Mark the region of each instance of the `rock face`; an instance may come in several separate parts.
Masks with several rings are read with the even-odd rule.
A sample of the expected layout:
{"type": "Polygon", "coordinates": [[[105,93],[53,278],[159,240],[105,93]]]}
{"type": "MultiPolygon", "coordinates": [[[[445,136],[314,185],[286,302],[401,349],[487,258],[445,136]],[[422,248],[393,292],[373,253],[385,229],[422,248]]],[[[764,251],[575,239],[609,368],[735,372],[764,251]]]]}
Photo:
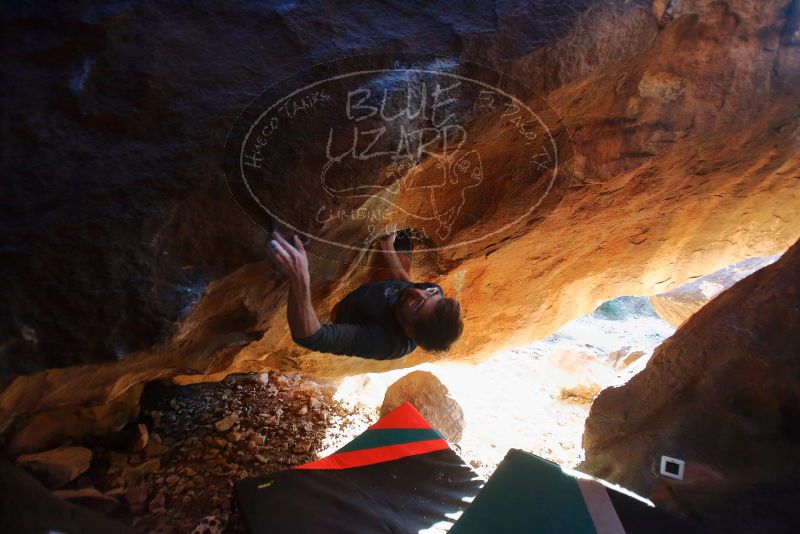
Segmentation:
{"type": "MultiPolygon", "coordinates": [[[[319,62],[355,53],[408,50],[474,58],[491,65],[508,65],[534,47],[556,41],[588,7],[590,0],[573,0],[549,7],[545,17],[536,5],[498,11],[492,2],[480,1],[455,16],[448,2],[427,3],[424,13],[390,4],[330,6],[314,0],[295,4],[270,5],[253,1],[188,9],[116,3],[108,6],[73,5],[60,7],[5,5],[0,12],[3,39],[0,65],[3,104],[4,143],[1,224],[3,234],[4,312],[0,318],[0,377],[75,364],[115,360],[147,348],[164,338],[210,283],[244,265],[264,258],[265,233],[242,213],[228,191],[222,172],[222,150],[234,118],[254,96],[281,79],[319,62]]],[[[613,56],[616,49],[636,45],[613,40],[583,63],[584,70],[613,56]]],[[[242,313],[239,328],[245,331],[250,314],[242,313]]],[[[289,155],[281,165],[291,166],[295,156],[289,155]]]]}
{"type": "MultiPolygon", "coordinates": [[[[264,8],[250,4],[203,8],[174,17],[146,5],[121,6],[88,12],[79,7],[43,12],[33,7],[3,8],[4,26],[12,27],[3,80],[30,80],[7,91],[8,122],[14,126],[3,164],[15,169],[3,221],[10,238],[3,251],[8,278],[1,362],[12,373],[127,355],[122,361],[44,371],[14,378],[0,394],[0,428],[11,450],[40,450],[71,437],[96,431],[95,412],[105,410],[106,429],[132,417],[140,384],[160,378],[183,384],[223,379],[227,374],[274,368],[331,377],[412,366],[434,358],[419,350],[399,360],[377,361],[309,353],[292,344],[286,322],[286,287],[259,251],[265,234],[246,219],[226,193],[221,176],[222,140],[239,110],[272,81],[311,62],[385,41],[385,12],[368,14],[374,25],[351,23],[365,14],[304,6],[264,8]],[[50,34],[56,16],[60,33],[50,34]]],[[[456,17],[445,3],[395,23],[395,42],[489,64],[539,90],[556,113],[562,142],[569,132],[572,148],[553,176],[551,196],[526,219],[509,225],[509,214],[520,211],[529,192],[543,187],[540,174],[521,172],[526,143],[509,139],[510,121],[494,115],[467,125],[472,147],[483,156],[483,190],[468,200],[444,245],[491,234],[492,238],[414,256],[415,277],[436,282],[461,302],[466,332],[447,358],[475,362],[498,350],[540,339],[614,296],[659,294],[747,257],[773,255],[786,249],[800,234],[799,115],[796,104],[800,85],[800,50],[794,4],[788,0],[650,2],[618,0],[601,4],[559,3],[557,25],[540,34],[536,5],[508,12],[479,6],[456,17]]],[[[335,259],[323,241],[309,244],[315,306],[324,320],[336,301],[369,278],[371,261],[348,251],[335,259]]],[[[303,176],[302,159],[290,152],[274,163],[292,176],[303,176]]],[[[423,198],[408,190],[397,198],[399,207],[416,214],[423,198]]],[[[331,224],[320,237],[342,240],[353,226],[331,224]]],[[[434,179],[437,169],[429,159],[419,166],[425,179],[434,179]]],[[[281,198],[294,199],[295,182],[287,182],[281,198]]],[[[400,209],[385,224],[406,225],[400,209]]]]}
{"type": "Polygon", "coordinates": [[[431,425],[435,428],[451,443],[458,443],[461,439],[465,425],[463,411],[457,402],[450,395],[445,385],[432,373],[425,371],[415,371],[406,375],[391,385],[387,390],[380,411],[381,418],[405,402],[410,402],[431,425]]]}
{"type": "Polygon", "coordinates": [[[622,387],[604,390],[593,404],[583,439],[587,459],[579,469],[629,488],[654,500],[658,504],[700,519],[714,531],[755,531],[774,524],[776,530],[790,532],[800,528],[797,512],[800,447],[800,343],[800,240],[779,260],[730,287],[692,316],[674,335],[657,348],[646,368],[622,387]],[[657,474],[661,454],[686,461],[684,480],[677,480],[657,474]]]}
{"type": "Polygon", "coordinates": [[[660,317],[674,326],[678,327],[699,309],[721,292],[748,275],[770,264],[776,260],[778,256],[767,258],[751,258],[725,268],[665,293],[648,297],[651,303],[660,317]]]}

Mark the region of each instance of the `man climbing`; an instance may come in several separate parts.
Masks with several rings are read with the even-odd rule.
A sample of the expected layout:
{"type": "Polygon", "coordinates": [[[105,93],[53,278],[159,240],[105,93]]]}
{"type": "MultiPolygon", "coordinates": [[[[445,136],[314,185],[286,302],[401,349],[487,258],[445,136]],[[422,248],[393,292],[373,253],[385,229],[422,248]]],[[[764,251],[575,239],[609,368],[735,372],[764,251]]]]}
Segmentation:
{"type": "Polygon", "coordinates": [[[400,237],[407,243],[407,251],[401,257],[395,247],[397,234],[393,232],[377,239],[387,268],[379,271],[372,281],[353,291],[333,308],[331,324],[321,324],[312,306],[307,256],[300,239],[295,235],[292,244],[275,232],[270,243],[270,256],[289,279],[290,287],[287,310],[287,317],[293,340],[299,345],[315,351],[383,360],[398,358],[412,352],[418,345],[428,352],[442,352],[448,350],[453,342],[459,338],[463,330],[459,302],[447,297],[439,285],[430,282],[412,283],[410,276],[411,236],[400,237]]]}

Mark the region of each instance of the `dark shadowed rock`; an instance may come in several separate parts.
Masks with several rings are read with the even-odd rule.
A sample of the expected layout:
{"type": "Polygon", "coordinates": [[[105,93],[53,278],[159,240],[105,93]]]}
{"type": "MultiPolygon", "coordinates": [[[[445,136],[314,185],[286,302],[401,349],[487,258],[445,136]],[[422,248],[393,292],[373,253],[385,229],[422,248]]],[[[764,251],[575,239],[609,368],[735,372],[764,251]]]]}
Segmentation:
{"type": "Polygon", "coordinates": [[[40,453],[23,455],[16,458],[16,463],[39,479],[42,483],[53,489],[59,488],[70,482],[89,469],[93,454],[91,450],[81,447],[63,447],[40,453]]]}
{"type": "Polygon", "coordinates": [[[67,502],[55,496],[28,474],[6,461],[0,461],[0,531],[12,533],[37,532],[110,532],[122,534],[135,534],[137,531],[120,522],[108,518],[91,510],[67,502]]]}
{"type": "Polygon", "coordinates": [[[68,502],[88,508],[107,515],[119,506],[119,502],[116,497],[105,494],[94,488],[83,488],[79,489],[59,490],[53,492],[53,495],[68,502]]]}
{"type": "MultiPolygon", "coordinates": [[[[47,368],[118,359],[151,346],[162,339],[203,293],[208,283],[246,264],[264,258],[265,233],[240,211],[223,180],[222,154],[226,136],[237,114],[260,92],[280,80],[315,63],[357,53],[406,50],[469,57],[499,67],[563,35],[591,2],[575,0],[556,3],[540,1],[503,10],[487,0],[455,13],[449,2],[437,1],[413,7],[396,2],[364,4],[308,2],[271,4],[259,2],[206,4],[187,7],[116,2],[100,6],[89,3],[47,4],[5,3],[0,11],[2,33],[3,145],[0,226],[3,236],[3,310],[0,316],[0,377],[47,368]]],[[[593,53],[589,65],[613,58],[618,45],[601,54],[593,53]]],[[[292,154],[286,157],[287,173],[294,167],[292,154]]]]}
{"type": "Polygon", "coordinates": [[[144,450],[148,446],[149,436],[148,430],[145,424],[138,424],[135,429],[133,438],[131,442],[131,450],[134,452],[138,452],[144,450]]]}

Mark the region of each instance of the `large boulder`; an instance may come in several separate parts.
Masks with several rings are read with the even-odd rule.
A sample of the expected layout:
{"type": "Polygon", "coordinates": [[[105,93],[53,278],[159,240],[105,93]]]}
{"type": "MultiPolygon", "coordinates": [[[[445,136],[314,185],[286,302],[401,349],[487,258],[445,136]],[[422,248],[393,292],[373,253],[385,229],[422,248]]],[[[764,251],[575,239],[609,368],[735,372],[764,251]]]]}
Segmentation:
{"type": "Polygon", "coordinates": [[[461,439],[465,425],[463,411],[457,401],[453,399],[445,385],[432,373],[425,371],[415,371],[406,375],[395,382],[387,389],[380,411],[381,418],[405,402],[410,402],[430,424],[440,432],[450,443],[458,443],[461,439]]]}
{"type": "Polygon", "coordinates": [[[83,447],[63,447],[40,453],[21,455],[16,460],[16,464],[32,474],[50,488],[55,489],[60,488],[76,478],[89,469],[93,455],[91,450],[83,447]]]}
{"type": "Polygon", "coordinates": [[[797,510],[800,473],[800,354],[800,240],[781,259],[733,285],[689,318],[671,337],[659,346],[645,369],[622,387],[605,389],[594,402],[586,425],[583,443],[587,457],[580,470],[620,484],[654,500],[658,504],[699,519],[714,531],[799,531],[800,522],[797,510]],[[660,462],[663,455],[685,461],[685,472],[682,481],[660,474],[660,462]]]}

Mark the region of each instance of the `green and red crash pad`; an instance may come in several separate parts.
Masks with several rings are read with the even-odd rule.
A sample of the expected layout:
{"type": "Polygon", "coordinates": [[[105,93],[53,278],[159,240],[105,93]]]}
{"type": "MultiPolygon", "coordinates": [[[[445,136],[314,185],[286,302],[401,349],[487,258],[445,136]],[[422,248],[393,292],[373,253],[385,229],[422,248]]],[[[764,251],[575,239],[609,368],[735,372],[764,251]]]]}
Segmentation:
{"type": "Polygon", "coordinates": [[[450,534],[525,533],[597,533],[604,534],[633,533],[684,533],[703,532],[697,526],[651,506],[631,496],[608,487],[591,478],[576,478],[566,473],[556,464],[521,450],[511,449],[475,499],[450,530],[450,534]]]}
{"type": "Polygon", "coordinates": [[[477,493],[484,482],[449,446],[439,432],[432,428],[410,403],[406,403],[389,413],[352,441],[328,457],[278,473],[243,480],[235,483],[235,492],[241,513],[249,531],[253,533],[382,533],[419,532],[435,525],[452,524],[454,514],[463,510],[477,493]]]}
{"type": "Polygon", "coordinates": [[[446,441],[408,402],[385,416],[348,444],[330,456],[281,472],[240,481],[235,484],[235,494],[247,528],[252,533],[417,533],[434,527],[437,532],[450,528],[452,534],[557,533],[621,533],[698,532],[697,527],[592,480],[577,479],[567,474],[557,465],[523,451],[512,449],[482,489],[483,482],[448,445],[446,441]]]}

